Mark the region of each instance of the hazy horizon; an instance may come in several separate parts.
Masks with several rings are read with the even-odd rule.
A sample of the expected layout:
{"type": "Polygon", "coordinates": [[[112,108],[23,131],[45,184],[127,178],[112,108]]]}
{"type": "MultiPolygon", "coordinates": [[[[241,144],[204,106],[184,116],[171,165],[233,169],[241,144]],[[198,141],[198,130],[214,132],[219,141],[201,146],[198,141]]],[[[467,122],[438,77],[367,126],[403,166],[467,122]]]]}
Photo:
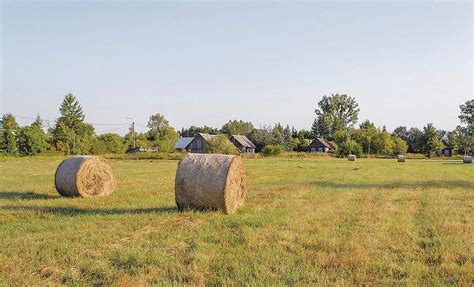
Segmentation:
{"type": "MultiPolygon", "coordinates": [[[[459,123],[459,106],[473,97],[473,6],[471,2],[394,2],[374,3],[354,2],[274,3],[144,2],[137,3],[101,2],[38,3],[2,1],[1,6],[1,85],[0,112],[34,118],[38,114],[45,119],[53,120],[59,116],[59,106],[65,94],[73,93],[84,108],[87,122],[102,124],[124,124],[116,126],[95,125],[96,133],[110,131],[125,134],[129,117],[136,119],[138,131],[144,131],[149,115],[162,113],[175,128],[206,125],[219,128],[230,119],[250,121],[257,127],[278,122],[300,129],[309,129],[315,117],[314,110],[322,96],[338,93],[355,97],[360,107],[359,123],[367,119],[379,126],[385,125],[389,131],[400,125],[420,128],[431,121],[438,129],[453,130],[459,123]]],[[[30,119],[17,118],[21,125],[31,123],[30,119]]]]}

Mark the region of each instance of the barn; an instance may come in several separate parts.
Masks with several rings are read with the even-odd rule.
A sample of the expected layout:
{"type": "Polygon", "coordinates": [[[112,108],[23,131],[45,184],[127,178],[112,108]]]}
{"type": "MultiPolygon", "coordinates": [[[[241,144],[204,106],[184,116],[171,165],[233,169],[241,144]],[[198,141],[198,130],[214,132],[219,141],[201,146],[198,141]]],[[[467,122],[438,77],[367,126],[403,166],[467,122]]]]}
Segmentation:
{"type": "Polygon", "coordinates": [[[194,137],[189,143],[186,148],[189,152],[194,153],[207,153],[206,147],[206,143],[207,143],[212,140],[217,136],[203,133],[200,133],[194,137]]]}
{"type": "Polygon", "coordinates": [[[251,154],[255,153],[255,147],[256,147],[246,136],[240,135],[231,135],[230,140],[236,147],[239,151],[240,153],[251,154]]]}
{"type": "Polygon", "coordinates": [[[182,151],[187,150],[189,145],[192,141],[195,138],[193,137],[182,137],[180,138],[179,138],[175,145],[175,149],[178,151],[182,151]]]}

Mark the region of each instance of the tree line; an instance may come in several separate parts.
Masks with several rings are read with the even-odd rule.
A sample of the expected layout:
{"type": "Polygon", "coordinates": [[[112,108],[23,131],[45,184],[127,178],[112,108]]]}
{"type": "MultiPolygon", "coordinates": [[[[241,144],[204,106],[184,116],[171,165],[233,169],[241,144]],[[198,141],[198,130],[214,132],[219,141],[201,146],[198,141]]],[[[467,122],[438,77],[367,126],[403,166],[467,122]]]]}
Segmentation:
{"type": "Polygon", "coordinates": [[[20,127],[12,114],[4,114],[0,121],[0,152],[11,155],[35,155],[48,151],[61,152],[67,154],[90,154],[123,153],[134,146],[143,147],[154,147],[163,152],[174,152],[175,144],[179,137],[192,137],[200,133],[220,135],[215,142],[210,144],[209,148],[216,151],[234,152],[225,140],[226,135],[246,135],[256,146],[256,151],[269,155],[287,151],[307,151],[312,140],[317,137],[326,139],[334,145],[336,154],[342,156],[350,154],[387,155],[403,154],[407,152],[424,154],[430,157],[438,152],[444,146],[440,137],[443,136],[453,150],[463,153],[471,152],[473,140],[474,100],[470,100],[460,106],[460,124],[452,131],[437,130],[430,122],[421,130],[417,128],[398,127],[390,134],[385,127],[377,127],[367,119],[356,127],[360,110],[355,98],[345,95],[334,94],[330,96],[323,96],[315,111],[315,119],[310,130],[298,130],[288,125],[277,124],[257,128],[250,122],[239,120],[230,120],[219,129],[207,126],[191,126],[177,131],[171,126],[164,116],[158,113],[150,116],[147,124],[148,132],[138,133],[132,129],[124,136],[114,133],[96,134],[93,125],[85,122],[85,114],[78,100],[71,94],[67,94],[59,107],[60,116],[52,127],[45,129],[44,121],[38,116],[31,125],[20,127]]]}

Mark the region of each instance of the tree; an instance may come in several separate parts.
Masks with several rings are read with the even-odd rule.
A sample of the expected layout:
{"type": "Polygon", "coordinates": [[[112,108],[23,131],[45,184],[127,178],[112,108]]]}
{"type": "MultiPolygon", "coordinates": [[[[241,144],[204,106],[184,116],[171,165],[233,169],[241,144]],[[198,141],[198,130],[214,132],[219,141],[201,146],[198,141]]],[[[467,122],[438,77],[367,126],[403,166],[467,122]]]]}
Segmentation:
{"type": "Polygon", "coordinates": [[[465,124],[465,128],[462,131],[462,137],[464,148],[464,153],[467,154],[470,148],[472,154],[474,154],[474,99],[466,101],[463,105],[460,106],[461,112],[459,118],[462,124],[465,124]]]}
{"type": "Polygon", "coordinates": [[[71,94],[67,94],[64,99],[60,107],[60,111],[61,115],[58,119],[52,133],[52,142],[57,151],[63,151],[67,154],[90,154],[92,147],[92,143],[94,139],[94,129],[92,125],[84,123],[84,115],[83,110],[77,99],[71,94]]]}
{"type": "Polygon", "coordinates": [[[293,144],[290,127],[288,125],[285,129],[280,123],[278,123],[273,127],[272,132],[273,139],[272,144],[276,145],[280,145],[282,147],[287,151],[289,151],[293,149],[293,144]]]}
{"type": "Polygon", "coordinates": [[[374,139],[373,145],[373,149],[375,153],[382,155],[388,155],[393,153],[394,143],[394,142],[390,134],[386,130],[384,126],[383,129],[378,131],[374,139]]]}
{"type": "Polygon", "coordinates": [[[230,121],[223,125],[221,129],[221,133],[226,134],[229,136],[234,135],[245,135],[253,130],[253,124],[250,122],[245,122],[241,120],[240,121],[234,120],[232,121],[228,120],[230,121]]]}
{"type": "Polygon", "coordinates": [[[398,126],[400,127],[395,128],[391,135],[393,136],[391,137],[398,137],[404,140],[404,141],[408,141],[409,134],[409,130],[408,132],[407,127],[402,126],[398,126]]]}
{"type": "Polygon", "coordinates": [[[370,157],[371,150],[371,146],[372,142],[377,135],[377,129],[373,123],[372,123],[368,120],[367,120],[362,123],[361,123],[359,128],[359,132],[355,132],[357,133],[355,134],[360,136],[356,136],[356,138],[357,142],[361,144],[364,152],[368,154],[370,157]]]}
{"type": "Polygon", "coordinates": [[[180,134],[181,136],[186,137],[193,137],[195,136],[199,133],[204,133],[214,135],[218,134],[218,130],[215,128],[210,127],[205,125],[205,126],[202,127],[192,126],[186,129],[184,128],[181,129],[180,134]]]}
{"type": "Polygon", "coordinates": [[[322,100],[318,104],[319,108],[315,109],[316,117],[312,126],[312,133],[314,137],[322,137],[330,140],[334,140],[334,133],[339,130],[347,129],[355,125],[358,119],[358,115],[360,110],[356,101],[355,98],[345,95],[334,94],[330,96],[323,96],[322,100]]]}
{"type": "Polygon", "coordinates": [[[271,132],[271,128],[264,126],[263,128],[257,129],[254,128],[251,132],[246,135],[252,143],[254,143],[256,147],[255,150],[257,152],[261,152],[265,146],[271,144],[273,141],[273,136],[271,132]]]}
{"type": "Polygon", "coordinates": [[[393,149],[393,154],[396,155],[402,155],[406,153],[408,148],[406,141],[405,141],[400,137],[396,136],[394,137],[393,138],[393,144],[394,142],[393,149]]]}
{"type": "Polygon", "coordinates": [[[166,152],[170,152],[174,151],[175,144],[179,137],[179,134],[175,131],[173,127],[170,126],[168,122],[163,115],[159,114],[155,114],[150,117],[148,124],[149,131],[147,132],[148,136],[148,141],[150,141],[153,146],[158,147],[160,151],[166,152]]]}
{"type": "Polygon", "coordinates": [[[472,149],[473,135],[469,133],[469,131],[467,127],[465,127],[458,125],[455,130],[457,135],[460,149],[463,154],[468,154],[469,150],[472,149]]]}
{"type": "Polygon", "coordinates": [[[158,140],[161,136],[165,128],[169,127],[169,123],[165,118],[164,116],[158,113],[159,114],[151,115],[150,117],[147,126],[149,129],[147,133],[150,141],[154,141],[158,140]]]}
{"type": "Polygon", "coordinates": [[[407,132],[407,136],[408,152],[413,153],[420,153],[424,152],[423,141],[423,132],[417,128],[410,128],[407,132]]]}
{"type": "Polygon", "coordinates": [[[462,105],[460,105],[461,114],[459,116],[460,122],[466,124],[466,125],[470,134],[474,134],[474,99],[472,99],[467,101],[462,105]]]}
{"type": "Polygon", "coordinates": [[[428,123],[423,129],[423,141],[424,151],[426,155],[427,155],[430,159],[432,155],[444,147],[442,143],[439,139],[439,133],[432,123],[428,123]]]}
{"type": "Polygon", "coordinates": [[[236,154],[238,153],[237,149],[229,140],[226,135],[222,134],[215,136],[212,140],[206,142],[206,148],[209,153],[226,154],[236,154]]]}
{"type": "Polygon", "coordinates": [[[295,138],[293,138],[293,142],[294,150],[299,152],[308,151],[309,144],[306,138],[305,139],[305,135],[304,131],[301,131],[297,133],[297,137],[295,138]]]}
{"type": "Polygon", "coordinates": [[[19,127],[14,116],[11,114],[6,114],[2,116],[0,124],[2,131],[3,145],[2,149],[7,153],[11,155],[18,155],[17,130],[19,127]]]}
{"type": "Polygon", "coordinates": [[[119,135],[114,133],[106,133],[108,134],[103,134],[96,137],[96,140],[93,145],[93,153],[97,154],[110,153],[123,153],[125,150],[125,146],[123,138],[119,135]]]}
{"type": "Polygon", "coordinates": [[[38,116],[36,120],[29,126],[18,129],[18,149],[20,154],[25,155],[35,155],[43,152],[48,146],[47,137],[43,129],[42,121],[38,116]]]}

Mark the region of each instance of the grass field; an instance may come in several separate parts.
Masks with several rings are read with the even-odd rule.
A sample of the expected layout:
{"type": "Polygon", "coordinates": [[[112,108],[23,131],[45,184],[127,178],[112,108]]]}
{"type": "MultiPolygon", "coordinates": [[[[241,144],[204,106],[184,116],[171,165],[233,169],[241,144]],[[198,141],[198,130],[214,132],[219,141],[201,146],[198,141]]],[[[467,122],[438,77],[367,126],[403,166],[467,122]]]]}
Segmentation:
{"type": "Polygon", "coordinates": [[[174,201],[174,179],[177,161],[154,160],[112,161],[118,180],[118,190],[107,198],[60,198],[54,188],[54,172],[61,160],[35,159],[3,160],[0,164],[0,284],[11,285],[150,285],[342,285],[366,284],[387,285],[459,285],[472,286],[474,282],[474,165],[464,165],[458,161],[413,160],[400,164],[392,159],[363,159],[353,163],[342,159],[308,158],[245,159],[249,181],[249,191],[246,205],[234,215],[227,216],[217,212],[177,212],[174,201]]]}

